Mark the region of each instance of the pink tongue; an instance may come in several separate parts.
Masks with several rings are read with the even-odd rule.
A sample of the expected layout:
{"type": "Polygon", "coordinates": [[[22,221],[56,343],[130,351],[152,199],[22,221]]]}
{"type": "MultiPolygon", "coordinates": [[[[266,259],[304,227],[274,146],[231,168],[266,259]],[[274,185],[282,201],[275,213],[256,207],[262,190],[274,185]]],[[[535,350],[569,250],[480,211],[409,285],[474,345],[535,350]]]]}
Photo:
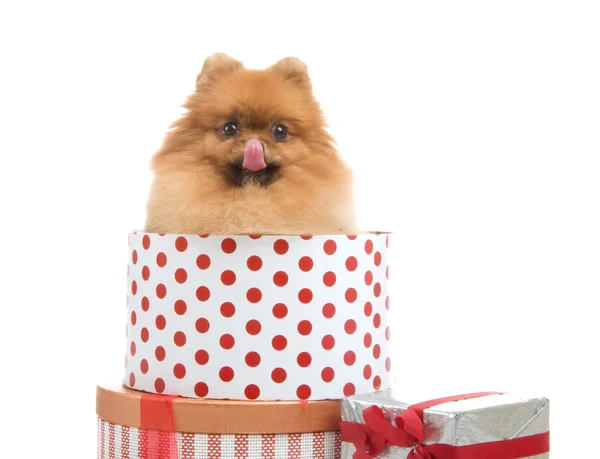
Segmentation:
{"type": "Polygon", "coordinates": [[[246,169],[251,172],[256,172],[266,168],[266,164],[264,158],[264,154],[261,142],[256,139],[249,139],[245,147],[242,167],[246,169]]]}

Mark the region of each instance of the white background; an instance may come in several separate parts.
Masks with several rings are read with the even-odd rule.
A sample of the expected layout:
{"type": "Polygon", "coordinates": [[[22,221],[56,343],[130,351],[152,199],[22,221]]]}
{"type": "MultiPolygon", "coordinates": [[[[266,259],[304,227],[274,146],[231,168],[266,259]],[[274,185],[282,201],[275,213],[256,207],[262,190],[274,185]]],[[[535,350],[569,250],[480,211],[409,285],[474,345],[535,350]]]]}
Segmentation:
{"type": "Polygon", "coordinates": [[[226,2],[163,3],[105,2],[3,2],[0,8],[0,138],[1,374],[3,435],[3,451],[18,447],[20,457],[92,458],[95,454],[94,383],[119,379],[123,360],[126,247],[128,230],[142,227],[149,178],[148,161],[192,86],[206,56],[224,50],[252,67],[266,66],[289,54],[304,59],[343,154],[356,169],[358,207],[364,228],[396,231],[393,262],[396,362],[399,377],[449,383],[472,383],[484,389],[536,391],[552,398],[553,458],[593,457],[585,447],[598,436],[598,323],[600,260],[600,12],[596,1],[521,1],[365,2],[226,2]]]}

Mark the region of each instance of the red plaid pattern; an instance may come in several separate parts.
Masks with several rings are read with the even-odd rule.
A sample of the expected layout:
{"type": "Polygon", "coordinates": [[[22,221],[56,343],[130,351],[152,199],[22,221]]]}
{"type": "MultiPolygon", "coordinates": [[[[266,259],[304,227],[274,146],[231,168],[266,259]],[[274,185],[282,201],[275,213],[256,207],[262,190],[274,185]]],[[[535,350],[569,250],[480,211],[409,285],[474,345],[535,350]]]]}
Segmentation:
{"type": "MultiPolygon", "coordinates": [[[[341,453],[340,435],[338,431],[328,432],[277,434],[259,434],[251,435],[175,433],[178,455],[178,459],[304,459],[310,458],[323,459],[340,459],[341,453]]],[[[98,459],[149,459],[148,430],[114,424],[98,419],[98,459]]],[[[160,456],[157,459],[169,459],[160,456]]]]}

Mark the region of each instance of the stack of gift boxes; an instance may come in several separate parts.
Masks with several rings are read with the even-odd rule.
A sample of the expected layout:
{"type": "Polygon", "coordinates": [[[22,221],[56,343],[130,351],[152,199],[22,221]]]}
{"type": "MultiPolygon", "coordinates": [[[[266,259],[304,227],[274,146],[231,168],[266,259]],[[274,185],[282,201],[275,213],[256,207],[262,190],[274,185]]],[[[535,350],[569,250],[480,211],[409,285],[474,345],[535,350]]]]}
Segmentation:
{"type": "Polygon", "coordinates": [[[414,404],[437,397],[391,390],[388,313],[388,259],[389,235],[384,233],[325,236],[227,236],[153,234],[133,231],[129,237],[126,370],[123,385],[97,388],[98,452],[99,459],[341,458],[396,457],[443,459],[547,457],[547,400],[542,398],[517,398],[501,394],[468,394],[448,399],[449,393],[425,404],[414,404]],[[474,445],[482,445],[489,449],[467,450],[474,445]],[[499,447],[509,455],[496,455],[499,447]]]}
{"type": "Polygon", "coordinates": [[[295,457],[340,458],[341,397],[390,387],[390,373],[388,311],[388,233],[326,236],[221,236],[133,233],[129,235],[127,349],[124,387],[98,387],[99,458],[282,458],[295,457]]]}

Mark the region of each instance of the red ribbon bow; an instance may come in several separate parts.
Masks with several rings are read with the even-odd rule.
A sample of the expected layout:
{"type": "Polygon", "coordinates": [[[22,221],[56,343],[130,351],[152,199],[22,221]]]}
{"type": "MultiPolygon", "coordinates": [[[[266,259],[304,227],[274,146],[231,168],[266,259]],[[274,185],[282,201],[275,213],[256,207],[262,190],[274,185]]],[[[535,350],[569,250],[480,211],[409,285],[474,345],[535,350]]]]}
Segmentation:
{"type": "Polygon", "coordinates": [[[404,412],[395,419],[395,426],[387,422],[380,407],[372,406],[363,410],[364,424],[352,422],[341,422],[342,441],[354,444],[356,451],[353,456],[354,459],[370,459],[381,455],[385,446],[396,446],[406,448],[412,448],[408,456],[409,459],[517,459],[541,454],[549,451],[549,433],[507,440],[463,446],[457,446],[442,444],[423,444],[424,434],[423,414],[425,409],[444,403],[498,394],[497,392],[482,392],[455,396],[437,399],[409,406],[404,412]]]}

